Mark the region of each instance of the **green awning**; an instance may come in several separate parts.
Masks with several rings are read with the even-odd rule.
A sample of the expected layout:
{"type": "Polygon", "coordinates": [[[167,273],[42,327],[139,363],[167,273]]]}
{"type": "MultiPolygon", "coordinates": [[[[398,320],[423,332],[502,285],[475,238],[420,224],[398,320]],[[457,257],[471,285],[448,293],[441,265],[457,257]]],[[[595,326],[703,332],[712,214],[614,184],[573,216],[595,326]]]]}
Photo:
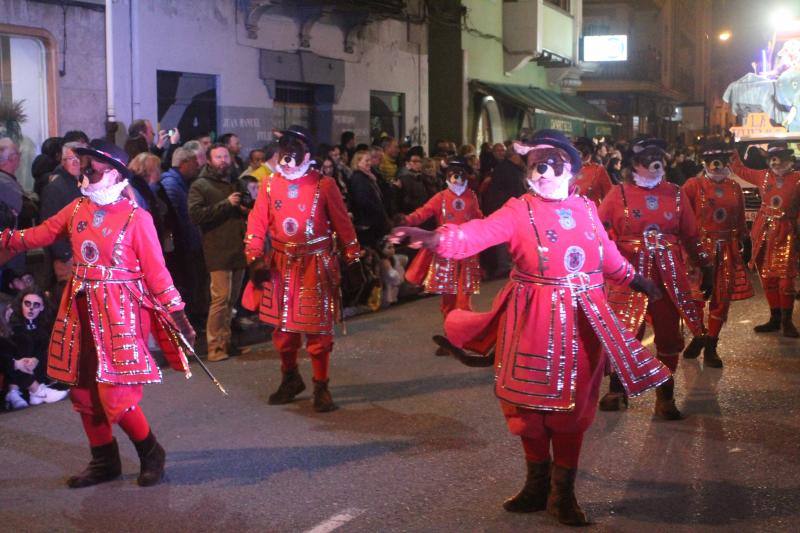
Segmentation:
{"type": "Polygon", "coordinates": [[[535,112],[535,127],[556,129],[574,136],[609,136],[619,124],[608,114],[579,96],[559,93],[537,87],[492,83],[474,80],[470,82],[477,88],[496,98],[501,99],[535,112]]]}

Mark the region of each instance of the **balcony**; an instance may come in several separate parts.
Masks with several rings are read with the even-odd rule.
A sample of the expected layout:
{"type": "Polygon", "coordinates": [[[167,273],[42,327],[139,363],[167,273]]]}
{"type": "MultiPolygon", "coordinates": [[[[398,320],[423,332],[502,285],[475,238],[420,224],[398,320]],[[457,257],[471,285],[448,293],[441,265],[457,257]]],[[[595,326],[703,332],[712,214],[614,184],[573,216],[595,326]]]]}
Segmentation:
{"type": "Polygon", "coordinates": [[[521,0],[514,2],[503,2],[503,25],[504,69],[508,73],[518,70],[534,60],[541,66],[563,68],[575,64],[575,22],[572,16],[539,0],[521,0]]]}

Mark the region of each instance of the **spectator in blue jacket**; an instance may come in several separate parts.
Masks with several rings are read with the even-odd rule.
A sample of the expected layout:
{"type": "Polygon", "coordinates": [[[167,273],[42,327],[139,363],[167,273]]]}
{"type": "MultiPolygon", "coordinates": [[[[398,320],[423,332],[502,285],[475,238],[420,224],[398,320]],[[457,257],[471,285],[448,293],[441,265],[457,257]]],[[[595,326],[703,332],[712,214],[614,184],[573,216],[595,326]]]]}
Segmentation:
{"type": "Polygon", "coordinates": [[[204,324],[203,315],[207,312],[208,300],[206,295],[208,284],[202,247],[202,238],[199,228],[191,222],[188,212],[188,193],[191,182],[198,176],[199,168],[197,153],[193,150],[181,146],[173,152],[171,168],[162,174],[158,194],[167,206],[165,229],[167,236],[164,252],[166,263],[175,284],[187,305],[186,313],[197,327],[204,324]]]}

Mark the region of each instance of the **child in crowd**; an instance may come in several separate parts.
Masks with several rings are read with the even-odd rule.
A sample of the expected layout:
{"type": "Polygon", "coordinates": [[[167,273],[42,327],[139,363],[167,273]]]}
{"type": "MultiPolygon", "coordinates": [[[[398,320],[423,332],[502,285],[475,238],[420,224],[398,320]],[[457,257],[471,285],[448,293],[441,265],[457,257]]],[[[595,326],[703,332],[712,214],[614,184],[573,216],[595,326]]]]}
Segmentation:
{"type": "Polygon", "coordinates": [[[9,389],[5,397],[7,406],[13,409],[20,409],[30,406],[22,395],[22,390],[28,390],[30,405],[38,405],[44,403],[53,403],[65,399],[69,392],[52,389],[46,385],[47,378],[46,374],[49,339],[53,324],[53,312],[43,292],[35,287],[29,287],[22,290],[16,298],[9,321],[12,332],[11,340],[15,348],[13,354],[7,357],[7,374],[9,389]]]}
{"type": "Polygon", "coordinates": [[[381,245],[380,254],[381,258],[380,271],[382,284],[381,299],[381,307],[385,308],[397,303],[399,294],[404,281],[405,273],[405,269],[408,263],[408,256],[401,254],[396,254],[394,244],[387,239],[389,238],[384,238],[381,245]]]}

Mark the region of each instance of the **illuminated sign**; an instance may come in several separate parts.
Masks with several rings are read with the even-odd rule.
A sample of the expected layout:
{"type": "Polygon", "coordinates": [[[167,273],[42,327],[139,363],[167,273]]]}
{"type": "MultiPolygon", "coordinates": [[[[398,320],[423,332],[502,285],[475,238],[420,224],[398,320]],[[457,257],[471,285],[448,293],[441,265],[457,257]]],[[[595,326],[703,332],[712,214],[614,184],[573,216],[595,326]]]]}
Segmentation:
{"type": "Polygon", "coordinates": [[[627,35],[606,35],[602,36],[583,36],[583,60],[589,62],[626,61],[628,53],[627,35]]]}
{"type": "Polygon", "coordinates": [[[733,133],[737,141],[743,137],[768,136],[781,133],[786,133],[786,128],[782,126],[773,126],[770,120],[770,116],[766,113],[749,113],[746,117],[742,126],[736,126],[729,129],[733,133]]]}

